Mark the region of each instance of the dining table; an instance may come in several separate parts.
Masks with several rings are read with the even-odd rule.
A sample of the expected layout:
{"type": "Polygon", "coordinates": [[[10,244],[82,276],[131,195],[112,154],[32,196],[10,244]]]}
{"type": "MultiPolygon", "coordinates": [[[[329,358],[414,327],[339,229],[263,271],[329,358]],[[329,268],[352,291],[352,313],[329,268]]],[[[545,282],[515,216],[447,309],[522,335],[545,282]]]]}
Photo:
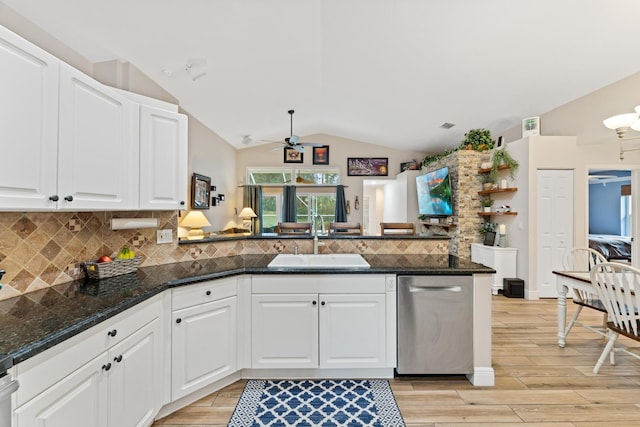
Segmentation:
{"type": "Polygon", "coordinates": [[[589,293],[594,293],[594,289],[591,283],[590,274],[588,271],[572,271],[554,270],[553,272],[556,276],[557,295],[558,339],[558,347],[565,347],[566,341],[566,323],[567,301],[567,296],[570,290],[580,290],[589,293]]]}

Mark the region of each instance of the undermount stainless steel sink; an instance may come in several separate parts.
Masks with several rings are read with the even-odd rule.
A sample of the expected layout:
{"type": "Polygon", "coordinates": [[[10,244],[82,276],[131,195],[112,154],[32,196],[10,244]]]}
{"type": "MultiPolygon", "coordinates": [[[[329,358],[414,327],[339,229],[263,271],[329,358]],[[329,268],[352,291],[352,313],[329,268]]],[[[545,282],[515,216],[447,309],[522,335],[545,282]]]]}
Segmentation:
{"type": "Polygon", "coordinates": [[[293,254],[279,254],[268,265],[269,268],[315,268],[330,269],[353,268],[370,268],[369,264],[360,254],[301,254],[297,255],[293,254]]]}

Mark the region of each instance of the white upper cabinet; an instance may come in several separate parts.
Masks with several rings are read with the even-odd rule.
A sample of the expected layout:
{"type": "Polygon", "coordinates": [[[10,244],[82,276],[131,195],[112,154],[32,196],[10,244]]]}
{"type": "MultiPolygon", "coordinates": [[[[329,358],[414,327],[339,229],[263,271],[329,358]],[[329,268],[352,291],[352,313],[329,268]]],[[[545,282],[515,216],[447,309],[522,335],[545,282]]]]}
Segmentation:
{"type": "Polygon", "coordinates": [[[28,211],[32,210],[51,211],[55,210],[78,211],[103,210],[176,210],[185,208],[188,188],[187,165],[187,116],[178,113],[176,106],[106,86],[68,65],[0,25],[0,146],[4,165],[0,170],[0,210],[28,211]]]}
{"type": "Polygon", "coordinates": [[[56,205],[48,198],[56,194],[57,176],[58,100],[59,60],[51,55],[4,28],[0,25],[0,128],[0,144],[3,162],[0,168],[0,209],[51,209],[56,205]]]}
{"type": "Polygon", "coordinates": [[[140,105],[140,190],[139,205],[140,209],[159,210],[172,210],[185,209],[187,196],[187,161],[188,140],[187,131],[187,117],[179,113],[145,105],[140,105]]]}
{"type": "Polygon", "coordinates": [[[58,170],[58,208],[66,210],[87,210],[91,209],[124,210],[137,208],[138,190],[138,168],[139,150],[137,142],[137,125],[133,103],[110,88],[105,86],[66,64],[62,64],[60,75],[60,90],[58,170]]]}

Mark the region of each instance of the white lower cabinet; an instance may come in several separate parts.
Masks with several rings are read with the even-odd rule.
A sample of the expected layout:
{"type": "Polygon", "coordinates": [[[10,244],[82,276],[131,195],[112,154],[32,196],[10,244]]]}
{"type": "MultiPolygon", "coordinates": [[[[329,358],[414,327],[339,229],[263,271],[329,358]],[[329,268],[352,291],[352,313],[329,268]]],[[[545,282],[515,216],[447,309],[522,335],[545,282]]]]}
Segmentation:
{"type": "Polygon", "coordinates": [[[111,363],[111,368],[108,372],[109,382],[109,426],[117,427],[122,426],[146,426],[151,425],[157,412],[160,408],[159,392],[162,387],[161,367],[159,354],[161,350],[160,341],[160,320],[156,319],[116,346],[109,352],[107,364],[111,363]]]}
{"type": "MultiPolygon", "coordinates": [[[[367,280],[380,280],[380,284],[374,284],[373,288],[378,287],[381,293],[261,293],[269,290],[269,282],[275,280],[273,276],[269,278],[258,278],[252,297],[252,358],[252,369],[273,368],[382,368],[387,366],[386,354],[387,344],[386,297],[384,290],[384,278],[365,277],[356,286],[356,291],[367,289],[367,280]]],[[[270,290],[288,289],[288,283],[297,279],[290,277],[285,277],[270,290]]],[[[341,279],[327,276],[323,280],[333,281],[336,290],[341,287],[341,279]]],[[[318,288],[312,284],[307,286],[299,284],[298,289],[311,291],[318,288]]],[[[349,291],[348,283],[342,283],[344,291],[349,291]]],[[[304,277],[299,281],[308,281],[314,278],[304,277]]]]}
{"type": "Polygon", "coordinates": [[[477,263],[496,269],[496,273],[492,275],[492,294],[497,295],[499,290],[503,290],[503,278],[517,278],[517,248],[489,246],[478,243],[471,243],[471,261],[477,263]]]}
{"type": "Polygon", "coordinates": [[[15,412],[15,427],[110,427],[149,426],[160,409],[162,397],[162,359],[161,306],[157,302],[113,323],[97,326],[41,354],[17,366],[17,378],[21,385],[17,393],[18,406],[15,412]]]}
{"type": "Polygon", "coordinates": [[[320,355],[319,364],[321,368],[347,368],[351,367],[374,368],[386,366],[385,353],[386,336],[385,331],[385,294],[365,294],[363,295],[320,295],[320,325],[319,329],[320,355]]]}
{"type": "Polygon", "coordinates": [[[312,294],[277,294],[273,295],[252,295],[252,368],[278,368],[282,367],[293,368],[318,368],[318,295],[312,294]]]}
{"type": "Polygon", "coordinates": [[[174,401],[206,386],[235,372],[237,368],[237,312],[236,277],[206,282],[182,288],[177,288],[172,291],[172,326],[171,399],[174,401]]]}
{"type": "Polygon", "coordinates": [[[108,427],[108,404],[107,400],[108,392],[107,376],[101,367],[107,360],[102,354],[91,361],[36,397],[16,410],[17,427],[45,426],[50,427],[108,427]]]}

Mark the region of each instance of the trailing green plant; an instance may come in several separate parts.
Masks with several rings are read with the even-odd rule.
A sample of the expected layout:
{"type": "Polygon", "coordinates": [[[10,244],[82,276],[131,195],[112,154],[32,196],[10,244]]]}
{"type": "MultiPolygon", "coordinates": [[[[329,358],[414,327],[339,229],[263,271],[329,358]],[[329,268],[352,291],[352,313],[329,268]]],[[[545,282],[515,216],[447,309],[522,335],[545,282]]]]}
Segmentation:
{"type": "Polygon", "coordinates": [[[509,166],[509,175],[511,180],[514,180],[519,166],[519,163],[512,157],[508,151],[506,146],[503,148],[494,150],[493,155],[491,172],[490,170],[489,174],[496,183],[498,176],[498,169],[501,164],[509,166]]]}
{"type": "Polygon", "coordinates": [[[491,137],[490,130],[482,128],[480,129],[472,129],[465,133],[465,139],[460,143],[459,149],[471,149],[477,151],[484,151],[489,150],[494,148],[495,142],[491,137]]]}
{"type": "Polygon", "coordinates": [[[488,232],[495,232],[497,228],[498,224],[494,222],[491,222],[487,221],[482,223],[479,229],[480,234],[484,235],[488,232]]]}
{"type": "Polygon", "coordinates": [[[425,167],[432,163],[436,162],[445,157],[457,151],[458,151],[458,147],[453,149],[445,150],[444,152],[437,154],[432,155],[428,155],[423,159],[423,163],[422,163],[425,167]]]}
{"type": "Polygon", "coordinates": [[[444,152],[432,155],[428,155],[424,158],[422,163],[425,167],[432,163],[436,162],[449,155],[459,150],[467,150],[484,151],[492,149],[495,145],[495,141],[491,137],[490,131],[486,129],[472,129],[465,134],[465,138],[458,147],[446,150],[444,152]]]}
{"type": "Polygon", "coordinates": [[[491,207],[494,203],[495,202],[491,199],[487,199],[489,198],[480,200],[480,202],[483,207],[491,207]]]}

